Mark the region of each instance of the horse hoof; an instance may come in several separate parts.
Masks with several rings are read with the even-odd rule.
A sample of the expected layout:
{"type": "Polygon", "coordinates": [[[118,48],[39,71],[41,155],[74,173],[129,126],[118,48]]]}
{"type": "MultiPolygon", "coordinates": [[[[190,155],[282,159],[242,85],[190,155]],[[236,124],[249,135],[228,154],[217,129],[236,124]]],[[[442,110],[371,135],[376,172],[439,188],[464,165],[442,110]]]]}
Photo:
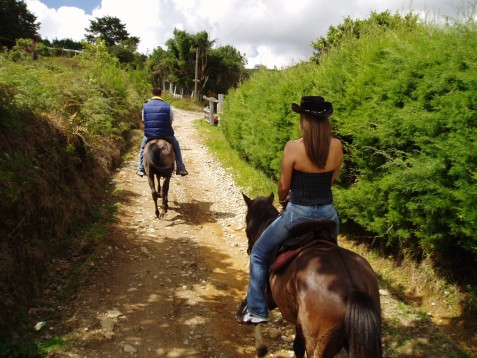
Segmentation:
{"type": "Polygon", "coordinates": [[[268,348],[266,346],[262,346],[256,349],[257,353],[257,357],[262,357],[266,356],[267,352],[268,354],[268,348]]]}

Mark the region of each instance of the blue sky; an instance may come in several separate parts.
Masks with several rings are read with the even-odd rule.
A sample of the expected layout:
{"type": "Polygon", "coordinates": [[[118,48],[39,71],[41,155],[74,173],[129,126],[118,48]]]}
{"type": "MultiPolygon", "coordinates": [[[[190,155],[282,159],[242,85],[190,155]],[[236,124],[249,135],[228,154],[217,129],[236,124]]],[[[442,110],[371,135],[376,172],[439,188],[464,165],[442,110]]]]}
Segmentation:
{"type": "Polygon", "coordinates": [[[470,0],[261,0],[56,0],[24,0],[28,8],[37,18],[40,25],[39,32],[42,37],[51,40],[68,38],[78,41],[84,40],[85,30],[95,18],[110,16],[119,18],[131,36],[140,37],[139,51],[147,55],[159,46],[165,48],[166,41],[173,37],[174,27],[192,34],[205,30],[217,45],[231,45],[245,55],[248,69],[257,65],[264,65],[270,68],[283,68],[309,58],[313,50],[310,44],[326,34],[331,25],[337,26],[348,16],[354,19],[369,17],[371,11],[382,12],[388,10],[394,13],[406,14],[411,10],[421,18],[442,23],[444,16],[455,18],[462,14],[470,0]]]}
{"type": "Polygon", "coordinates": [[[57,9],[63,6],[75,7],[83,9],[87,14],[91,14],[94,8],[98,7],[101,3],[101,0],[45,0],[41,1],[50,8],[54,8],[57,9]]]}

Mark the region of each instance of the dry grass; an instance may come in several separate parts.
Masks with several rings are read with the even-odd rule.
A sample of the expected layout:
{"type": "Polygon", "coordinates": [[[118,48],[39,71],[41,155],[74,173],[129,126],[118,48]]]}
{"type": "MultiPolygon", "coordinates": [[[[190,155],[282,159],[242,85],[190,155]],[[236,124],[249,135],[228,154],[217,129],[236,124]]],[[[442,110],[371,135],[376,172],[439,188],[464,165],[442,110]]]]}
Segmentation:
{"type": "Polygon", "coordinates": [[[466,312],[461,304],[468,299],[468,293],[464,292],[455,284],[450,283],[435,271],[433,264],[430,260],[425,260],[418,264],[410,258],[405,258],[398,262],[391,257],[384,257],[370,250],[364,245],[360,245],[344,237],[340,237],[340,245],[360,254],[368,260],[378,276],[382,292],[381,303],[383,310],[384,343],[387,350],[386,356],[393,357],[471,357],[477,355],[476,322],[476,317],[466,312]]]}

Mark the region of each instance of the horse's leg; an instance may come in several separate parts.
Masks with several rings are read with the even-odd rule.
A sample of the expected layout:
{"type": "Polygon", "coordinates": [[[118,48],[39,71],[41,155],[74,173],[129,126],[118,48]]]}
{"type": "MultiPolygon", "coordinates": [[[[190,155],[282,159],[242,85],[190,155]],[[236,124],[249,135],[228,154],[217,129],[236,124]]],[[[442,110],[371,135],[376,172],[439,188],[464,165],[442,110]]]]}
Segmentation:
{"type": "Polygon", "coordinates": [[[168,194],[170,183],[171,176],[165,178],[163,183],[161,191],[162,195],[162,209],[163,209],[161,217],[162,218],[164,217],[168,210],[168,194]]]}
{"type": "Polygon", "coordinates": [[[303,358],[305,354],[305,344],[302,329],[300,324],[297,324],[296,329],[296,333],[295,338],[293,344],[293,348],[296,358],[303,358]]]}
{"type": "Polygon", "coordinates": [[[331,305],[326,309],[318,307],[311,302],[301,301],[297,317],[296,334],[293,346],[295,354],[297,358],[303,358],[306,352],[306,357],[321,358],[333,358],[338,352],[343,345],[344,335],[344,330],[341,324],[341,319],[326,311],[331,305]]]}
{"type": "Polygon", "coordinates": [[[255,344],[257,355],[257,357],[263,357],[267,354],[268,350],[268,349],[264,343],[263,344],[263,340],[262,329],[261,331],[262,324],[256,324],[254,330],[255,344]]]}
{"type": "Polygon", "coordinates": [[[155,207],[155,216],[158,217],[159,217],[159,211],[157,203],[158,197],[159,199],[159,195],[157,192],[155,188],[154,174],[148,172],[148,181],[151,191],[151,192],[155,207]]]}
{"type": "Polygon", "coordinates": [[[159,174],[156,174],[156,177],[158,185],[157,191],[159,199],[160,198],[162,197],[161,192],[162,194],[161,183],[161,178],[159,174]]]}
{"type": "Polygon", "coordinates": [[[343,346],[344,342],[344,330],[339,328],[330,328],[324,332],[318,337],[310,337],[306,340],[306,344],[307,356],[314,357],[327,358],[331,358],[335,357],[341,350],[343,346]]]}
{"type": "Polygon", "coordinates": [[[304,328],[299,322],[297,326],[295,339],[293,345],[294,352],[297,358],[301,358],[305,357],[305,351],[307,357],[320,358],[333,358],[340,349],[338,347],[342,347],[342,341],[343,333],[332,328],[316,336],[318,326],[313,328],[309,326],[304,328]]]}

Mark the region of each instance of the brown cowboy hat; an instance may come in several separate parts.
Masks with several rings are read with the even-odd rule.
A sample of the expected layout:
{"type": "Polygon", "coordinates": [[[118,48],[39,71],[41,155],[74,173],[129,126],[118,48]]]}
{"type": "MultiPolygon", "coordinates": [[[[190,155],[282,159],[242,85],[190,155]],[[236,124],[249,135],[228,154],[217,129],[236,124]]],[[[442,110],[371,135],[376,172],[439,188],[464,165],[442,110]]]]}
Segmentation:
{"type": "Polygon", "coordinates": [[[331,116],[333,112],[333,106],[330,102],[326,102],[323,97],[319,96],[302,96],[300,105],[293,103],[292,105],[292,109],[294,112],[307,114],[319,119],[327,118],[331,116]]]}

